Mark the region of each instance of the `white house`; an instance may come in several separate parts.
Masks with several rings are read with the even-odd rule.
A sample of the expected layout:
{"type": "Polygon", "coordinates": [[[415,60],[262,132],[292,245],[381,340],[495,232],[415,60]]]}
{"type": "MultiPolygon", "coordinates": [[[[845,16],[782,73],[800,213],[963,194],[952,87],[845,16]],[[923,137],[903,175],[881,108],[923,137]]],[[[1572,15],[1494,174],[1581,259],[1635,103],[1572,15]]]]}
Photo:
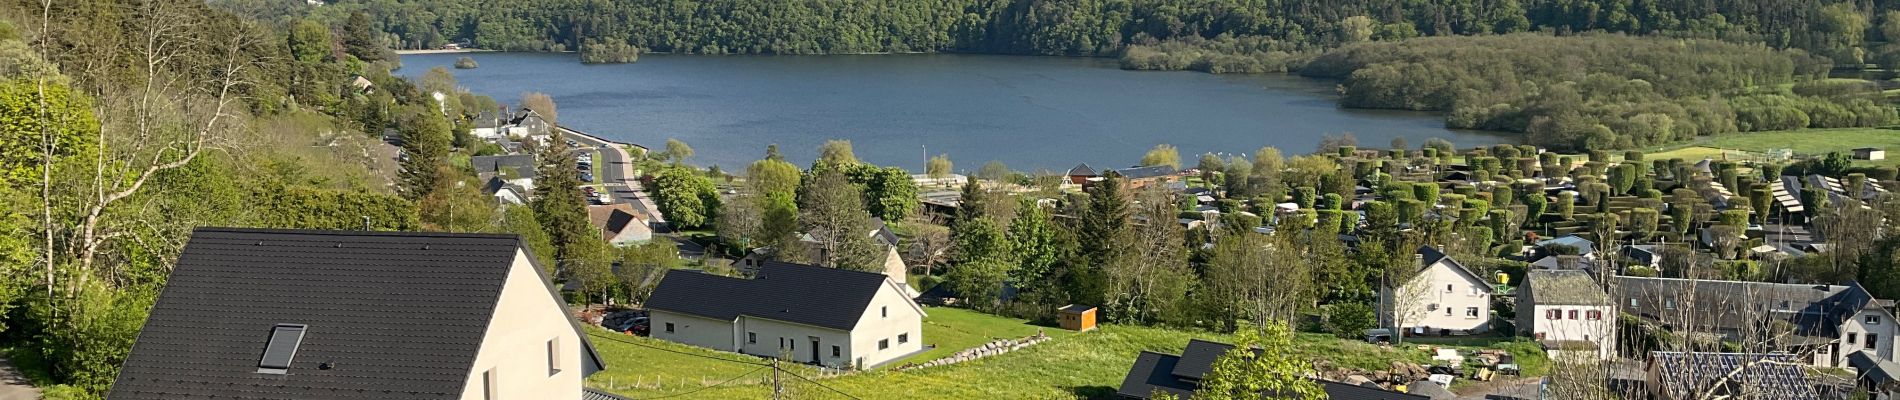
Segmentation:
{"type": "Polygon", "coordinates": [[[194,231],[113,386],[107,399],[262,398],[327,399],[393,398],[416,399],[582,399],[602,396],[582,386],[583,377],[606,368],[517,235],[398,232],[351,232],[204,228],[194,231]]]}
{"type": "Polygon", "coordinates": [[[763,262],[753,279],[734,278],[681,270],[669,270],[646,303],[650,313],[651,337],[708,348],[842,368],[871,368],[923,351],[921,324],[926,312],[907,294],[903,284],[883,274],[777,262],[763,262]]]}
{"type": "Polygon", "coordinates": [[[1397,328],[1409,335],[1463,335],[1489,331],[1491,311],[1490,301],[1493,288],[1479,276],[1449,256],[1432,247],[1421,247],[1416,255],[1420,268],[1417,274],[1408,281],[1394,284],[1381,291],[1380,314],[1382,326],[1397,328]]]}
{"type": "Polygon", "coordinates": [[[1589,273],[1577,270],[1531,270],[1526,273],[1526,277],[1517,294],[1517,327],[1520,334],[1532,337],[1545,345],[1546,349],[1554,353],[1560,349],[1595,348],[1594,356],[1601,359],[1613,358],[1616,347],[1615,328],[1617,315],[1614,303],[1589,273]]]}

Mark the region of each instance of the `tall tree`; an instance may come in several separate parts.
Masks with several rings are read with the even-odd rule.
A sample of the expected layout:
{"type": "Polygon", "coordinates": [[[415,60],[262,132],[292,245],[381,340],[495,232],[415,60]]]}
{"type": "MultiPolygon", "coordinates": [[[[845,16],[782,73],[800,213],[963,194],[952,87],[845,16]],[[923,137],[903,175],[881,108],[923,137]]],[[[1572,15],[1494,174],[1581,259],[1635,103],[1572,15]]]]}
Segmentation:
{"type": "Polygon", "coordinates": [[[947,154],[940,154],[930,158],[927,163],[926,168],[926,175],[934,179],[941,179],[949,176],[953,170],[953,164],[947,154]]]}
{"type": "Polygon", "coordinates": [[[531,92],[527,93],[523,93],[519,101],[520,107],[525,109],[532,110],[539,115],[549,123],[554,124],[558,123],[558,110],[555,102],[550,95],[539,92],[531,92]]]}
{"type": "Polygon", "coordinates": [[[1169,166],[1176,169],[1181,169],[1182,163],[1179,152],[1174,146],[1167,144],[1158,144],[1143,155],[1140,161],[1140,165],[1145,166],[1169,166]]]}
{"type": "Polygon", "coordinates": [[[380,61],[386,59],[387,49],[377,38],[381,31],[372,25],[370,17],[366,12],[358,11],[350,14],[342,27],[342,44],[346,52],[364,61],[380,61]]]}
{"type": "Polygon", "coordinates": [[[847,180],[842,171],[834,170],[825,170],[812,177],[798,198],[800,214],[798,219],[805,232],[815,242],[814,261],[818,264],[831,267],[869,271],[882,271],[882,265],[878,259],[878,250],[868,235],[871,229],[871,215],[864,210],[859,190],[847,180]]]}
{"type": "Polygon", "coordinates": [[[445,164],[450,149],[451,133],[447,122],[439,112],[428,105],[433,101],[426,101],[421,105],[405,108],[400,131],[404,155],[402,177],[404,195],[412,199],[422,198],[438,186],[438,182],[444,179],[442,168],[445,164]]]}
{"type": "Polygon", "coordinates": [[[691,158],[695,153],[693,149],[685,142],[674,138],[669,138],[665,143],[664,157],[676,165],[683,163],[686,159],[691,158]]]}

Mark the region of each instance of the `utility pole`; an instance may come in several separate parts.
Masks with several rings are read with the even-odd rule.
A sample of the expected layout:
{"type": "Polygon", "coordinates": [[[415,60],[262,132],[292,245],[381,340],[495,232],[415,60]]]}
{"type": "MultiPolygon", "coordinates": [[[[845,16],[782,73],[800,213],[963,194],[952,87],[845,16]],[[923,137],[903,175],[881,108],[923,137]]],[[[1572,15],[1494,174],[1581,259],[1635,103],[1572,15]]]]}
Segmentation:
{"type": "Polygon", "coordinates": [[[783,391],[783,386],[780,380],[779,374],[780,370],[777,358],[773,358],[771,362],[771,367],[773,370],[772,378],[773,390],[772,400],[777,400],[781,399],[783,391]]]}

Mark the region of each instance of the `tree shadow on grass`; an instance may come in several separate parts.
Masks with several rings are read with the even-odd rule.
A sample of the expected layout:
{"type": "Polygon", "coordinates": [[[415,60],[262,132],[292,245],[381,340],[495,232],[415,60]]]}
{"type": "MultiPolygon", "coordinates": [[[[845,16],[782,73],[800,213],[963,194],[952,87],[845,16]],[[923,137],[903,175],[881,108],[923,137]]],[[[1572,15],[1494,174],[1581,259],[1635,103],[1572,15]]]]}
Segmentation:
{"type": "Polygon", "coordinates": [[[1071,386],[1066,388],[1073,394],[1081,398],[1095,400],[1116,399],[1116,388],[1104,386],[1071,386]]]}

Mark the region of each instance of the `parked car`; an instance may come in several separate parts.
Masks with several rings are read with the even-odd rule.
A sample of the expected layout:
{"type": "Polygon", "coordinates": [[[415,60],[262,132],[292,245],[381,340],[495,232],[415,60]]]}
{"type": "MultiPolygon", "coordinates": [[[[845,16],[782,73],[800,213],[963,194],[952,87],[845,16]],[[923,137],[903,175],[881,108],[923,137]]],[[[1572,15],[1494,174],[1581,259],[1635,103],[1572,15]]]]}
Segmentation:
{"type": "Polygon", "coordinates": [[[580,179],[584,182],[590,182],[588,183],[594,182],[594,175],[590,172],[580,172],[580,179]]]}
{"type": "Polygon", "coordinates": [[[596,202],[603,205],[611,203],[611,198],[607,192],[598,192],[593,195],[596,202]]]}
{"type": "Polygon", "coordinates": [[[580,143],[574,140],[570,139],[565,141],[566,144],[570,147],[579,147],[580,143]]]}

